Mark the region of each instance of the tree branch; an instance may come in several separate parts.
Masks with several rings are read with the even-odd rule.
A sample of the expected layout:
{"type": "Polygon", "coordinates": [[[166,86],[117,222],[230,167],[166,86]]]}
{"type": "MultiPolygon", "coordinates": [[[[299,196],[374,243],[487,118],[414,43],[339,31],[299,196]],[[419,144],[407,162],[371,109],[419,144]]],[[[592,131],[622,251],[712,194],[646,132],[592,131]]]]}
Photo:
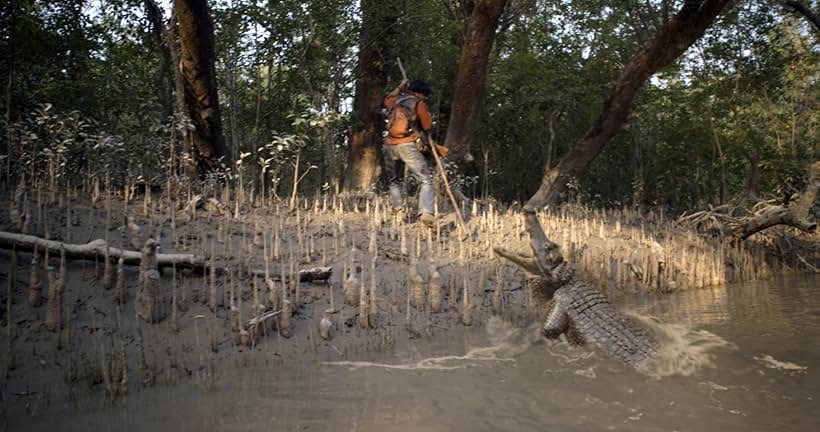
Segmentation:
{"type": "Polygon", "coordinates": [[[816,31],[820,31],[820,16],[811,11],[808,6],[799,1],[795,0],[782,1],[783,6],[802,16],[814,26],[816,31]]]}
{"type": "Polygon", "coordinates": [[[536,210],[548,204],[556,204],[560,202],[567,190],[567,184],[573,179],[581,176],[587,167],[603,149],[607,142],[624,127],[630,113],[632,103],[640,87],[654,74],[664,67],[670,64],[700,38],[726,5],[728,0],[687,0],[675,16],[657,30],[653,36],[632,58],[624,68],[595,123],[554,168],[546,167],[539,189],[530,199],[525,207],[536,210]]]}

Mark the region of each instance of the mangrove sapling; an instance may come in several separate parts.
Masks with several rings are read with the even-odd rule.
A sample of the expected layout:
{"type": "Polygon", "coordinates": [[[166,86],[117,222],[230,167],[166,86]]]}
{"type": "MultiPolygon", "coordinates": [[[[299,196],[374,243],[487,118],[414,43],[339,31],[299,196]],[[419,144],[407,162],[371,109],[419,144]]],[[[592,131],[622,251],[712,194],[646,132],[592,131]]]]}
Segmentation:
{"type": "Polygon", "coordinates": [[[62,302],[62,286],[63,282],[62,277],[56,278],[55,276],[53,267],[47,267],[48,282],[49,286],[47,302],[47,310],[45,323],[45,327],[52,332],[59,333],[61,324],[62,302]]]}
{"type": "Polygon", "coordinates": [[[250,346],[251,340],[250,333],[246,329],[243,323],[242,318],[242,306],[243,290],[240,284],[239,292],[237,293],[236,322],[239,337],[238,342],[241,346],[248,347],[250,346]]]}
{"type": "Polygon", "coordinates": [[[36,247],[32,258],[30,272],[29,281],[28,304],[33,307],[40,307],[42,296],[42,289],[39,274],[40,259],[36,247]]]}
{"type": "Polygon", "coordinates": [[[130,245],[136,250],[140,250],[142,248],[141,233],[141,228],[136,222],[132,216],[128,216],[126,222],[128,228],[130,245]]]}
{"type": "MultiPolygon", "coordinates": [[[[238,342],[240,346],[245,347],[250,347],[251,345],[251,337],[249,332],[243,328],[239,330],[239,336],[238,342]]],[[[237,207],[238,209],[238,204],[237,207]]]]}
{"type": "Polygon", "coordinates": [[[258,277],[254,274],[252,277],[253,301],[252,310],[252,316],[256,317],[258,315],[262,312],[263,307],[260,301],[258,283],[258,277]]]}
{"type": "Polygon", "coordinates": [[[268,299],[273,310],[277,310],[281,309],[281,298],[280,296],[281,290],[277,289],[276,282],[271,279],[267,279],[266,284],[268,291],[268,299]]]}
{"type": "Polygon", "coordinates": [[[21,216],[22,220],[21,224],[19,229],[22,234],[28,234],[30,231],[30,224],[32,219],[30,210],[29,205],[28,195],[24,195],[23,201],[22,212],[21,216]]]}
{"type": "Polygon", "coordinates": [[[119,352],[118,358],[120,366],[120,377],[118,385],[118,391],[120,396],[124,396],[127,394],[128,386],[128,374],[127,357],[126,346],[124,338],[120,332],[117,332],[120,334],[119,343],[119,352]]]}
{"type": "Polygon", "coordinates": [[[241,327],[239,306],[237,304],[237,300],[234,277],[234,273],[232,270],[229,274],[229,298],[227,303],[229,306],[229,312],[228,316],[231,334],[237,337],[238,332],[241,327]]]}
{"type": "Polygon", "coordinates": [[[301,304],[301,295],[300,290],[301,288],[300,283],[300,279],[299,275],[295,271],[295,264],[292,252],[291,252],[289,264],[290,266],[289,280],[288,282],[295,285],[294,290],[294,296],[293,307],[298,310],[301,304]]]}
{"type": "Polygon", "coordinates": [[[13,248],[11,258],[11,266],[7,285],[6,300],[6,329],[7,347],[6,359],[7,357],[5,376],[8,377],[9,372],[15,368],[14,353],[12,349],[12,342],[13,338],[12,329],[13,324],[12,311],[12,304],[13,296],[16,286],[17,260],[17,254],[16,249],[13,248]]]}
{"type": "Polygon", "coordinates": [[[362,277],[360,286],[359,305],[359,313],[358,320],[359,326],[363,329],[369,328],[368,303],[367,294],[365,286],[364,277],[362,277]]]}
{"type": "Polygon", "coordinates": [[[378,314],[378,310],[376,290],[376,259],[376,255],[373,255],[371,259],[371,279],[369,299],[369,322],[371,326],[375,327],[376,325],[378,314]]]}
{"type": "Polygon", "coordinates": [[[463,325],[468,326],[472,325],[472,301],[469,288],[467,277],[463,277],[463,287],[462,310],[462,321],[463,325]]]}
{"type": "Polygon", "coordinates": [[[124,258],[120,257],[118,261],[116,273],[116,278],[115,295],[117,303],[124,304],[127,300],[127,295],[125,279],[124,266],[124,258]]]}
{"type": "Polygon", "coordinates": [[[153,385],[155,381],[155,374],[152,367],[146,362],[142,325],[137,322],[136,334],[137,366],[140,376],[140,384],[144,387],[149,387],[153,385]]]}
{"type": "MultiPolygon", "coordinates": [[[[110,256],[110,248],[108,245],[108,241],[106,238],[106,244],[104,258],[104,266],[102,279],[101,284],[104,290],[109,290],[113,287],[112,280],[112,268],[110,256]]],[[[108,232],[106,232],[106,237],[108,237],[108,232]]]]}
{"type": "Polygon", "coordinates": [[[23,216],[20,209],[21,204],[22,192],[22,181],[18,186],[8,210],[9,220],[13,229],[19,230],[22,226],[22,222],[23,216]]]}
{"type": "Polygon", "coordinates": [[[492,302],[493,313],[497,315],[501,315],[502,311],[503,293],[503,281],[500,268],[496,274],[494,294],[492,302]]]}
{"type": "Polygon", "coordinates": [[[344,294],[345,298],[345,304],[350,306],[354,306],[358,304],[358,294],[359,282],[355,274],[356,271],[355,266],[351,266],[348,270],[348,275],[344,282],[343,287],[344,294]]]}
{"type": "Polygon", "coordinates": [[[264,237],[263,231],[259,224],[258,219],[258,214],[254,219],[254,232],[253,245],[257,247],[263,247],[264,237]]]}
{"type": "Polygon", "coordinates": [[[156,252],[158,245],[154,239],[149,238],[146,242],[143,248],[138,281],[138,288],[135,300],[136,315],[150,323],[160,322],[165,316],[164,305],[160,283],[160,275],[158,271],[156,252]]]}
{"type": "Polygon", "coordinates": [[[292,309],[291,303],[289,299],[283,297],[282,308],[279,323],[279,335],[286,338],[290,338],[291,335],[290,330],[290,321],[292,309]]]}
{"type": "Polygon", "coordinates": [[[449,284],[448,305],[448,309],[452,311],[456,311],[457,309],[458,288],[459,286],[456,272],[452,272],[451,275],[449,284]]]}
{"type": "Polygon", "coordinates": [[[321,241],[321,266],[327,266],[327,250],[326,239],[323,235],[321,241]]]}
{"type": "Polygon", "coordinates": [[[430,311],[436,313],[440,311],[441,299],[442,294],[441,289],[441,276],[432,259],[431,258],[430,267],[431,271],[430,280],[429,295],[430,311]]]}
{"type": "Polygon", "coordinates": [[[106,355],[102,342],[100,345],[100,366],[102,373],[103,387],[106,400],[110,400],[113,401],[115,397],[115,391],[113,387],[111,378],[112,362],[111,357],[106,355]]]}
{"type": "Polygon", "coordinates": [[[215,313],[217,309],[218,303],[216,280],[215,250],[214,240],[212,239],[210,243],[210,257],[209,280],[209,307],[212,312],[215,313]]]}
{"type": "Polygon", "coordinates": [[[324,311],[323,317],[320,321],[319,326],[319,334],[322,339],[329,340],[333,337],[331,332],[333,325],[332,318],[332,314],[336,312],[331,308],[324,311]]]}
{"type": "Polygon", "coordinates": [[[171,314],[171,318],[170,327],[173,332],[177,333],[179,330],[177,318],[178,313],[177,306],[177,280],[176,267],[175,263],[172,267],[172,291],[171,314]]]}
{"type": "Polygon", "coordinates": [[[412,303],[415,308],[420,310],[424,308],[426,295],[424,287],[424,280],[419,273],[418,266],[418,258],[412,258],[409,267],[409,274],[408,278],[411,292],[412,292],[412,303]]]}

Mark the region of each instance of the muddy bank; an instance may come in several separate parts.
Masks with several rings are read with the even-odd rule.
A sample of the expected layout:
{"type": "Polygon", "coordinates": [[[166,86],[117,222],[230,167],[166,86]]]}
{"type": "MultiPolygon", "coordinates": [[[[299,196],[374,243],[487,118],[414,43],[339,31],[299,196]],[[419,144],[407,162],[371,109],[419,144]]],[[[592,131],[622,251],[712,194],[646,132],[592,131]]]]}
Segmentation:
{"type": "MultiPolygon", "coordinates": [[[[161,251],[193,253],[232,270],[215,275],[165,268],[160,274],[162,320],[149,324],[135,314],[135,300],[139,286],[139,266],[125,266],[121,276],[111,267],[113,281],[106,284],[105,260],[67,260],[59,329],[48,329],[48,266],[58,278],[61,265],[59,256],[42,257],[34,265],[32,253],[0,250],[0,283],[3,287],[2,305],[10,304],[11,328],[2,334],[4,361],[3,400],[15,405],[22,400],[31,416],[41,407],[72,400],[88,392],[113,401],[142,388],[191,382],[206,390],[218,385],[225,369],[265,365],[280,367],[296,362],[348,359],[360,353],[385,352],[410,340],[464,327],[464,293],[471,297],[469,325],[480,326],[493,311],[518,320],[527,320],[534,309],[521,290],[520,275],[465,247],[465,242],[451,243],[444,231],[428,232],[366,203],[362,208],[327,210],[254,209],[238,216],[199,208],[197,214],[152,210],[144,217],[139,206],[112,199],[110,215],[105,203],[74,197],[66,207],[43,208],[28,232],[72,244],[107,237],[112,246],[132,249],[150,237],[159,240],[161,251]],[[240,345],[240,330],[249,330],[247,322],[264,311],[281,311],[284,296],[293,305],[285,336],[279,315],[258,328],[249,346],[240,345]],[[297,270],[317,266],[330,266],[333,275],[324,283],[279,283],[297,270]],[[31,271],[35,273],[42,287],[38,306],[29,305],[31,271]],[[434,306],[430,299],[431,246],[439,282],[434,306]],[[327,309],[333,309],[329,341],[320,337],[320,320],[327,309]],[[419,291],[411,294],[408,281],[411,267],[416,270],[419,291]],[[360,293],[365,292],[367,323],[360,322],[360,293]],[[353,283],[355,289],[352,295],[342,289],[353,283]],[[125,296],[116,288],[121,279],[125,296]],[[266,271],[272,283],[264,283],[266,271]],[[128,227],[139,226],[139,234],[128,227]]],[[[10,313],[3,307],[3,322],[10,313]]],[[[12,228],[6,219],[3,228],[12,228]]]]}
{"type": "MultiPolygon", "coordinates": [[[[222,201],[199,200],[195,207],[160,196],[139,196],[126,201],[113,196],[95,200],[75,191],[53,201],[30,199],[26,230],[32,234],[73,244],[100,238],[115,247],[134,250],[151,238],[158,242],[160,252],[193,253],[227,272],[203,273],[165,268],[159,273],[156,323],[137,318],[135,301],[140,284],[139,266],[126,266],[119,277],[113,264],[109,269],[112,280],[107,282],[105,260],[67,260],[59,328],[47,326],[47,289],[41,290],[39,307],[29,304],[31,269],[46,288],[48,266],[59,276],[61,261],[54,253],[33,266],[31,253],[0,251],[3,315],[2,347],[4,356],[3,405],[34,415],[44,407],[90,395],[112,403],[144,388],[185,383],[207,391],[226,382],[233,368],[280,367],[314,361],[339,361],[406,348],[414,340],[481,327],[494,314],[523,327],[541,314],[523,285],[524,275],[492,256],[493,245],[526,251],[527,241],[519,214],[497,210],[492,204],[465,209],[470,218],[469,232],[460,232],[453,217],[444,214],[435,230],[422,229],[404,215],[390,213],[383,200],[316,198],[302,200],[293,211],[277,204],[259,207],[222,201]],[[290,276],[300,269],[329,265],[333,274],[326,283],[300,283],[290,276]],[[258,328],[246,347],[240,343],[251,319],[267,311],[280,313],[258,328]],[[330,340],[320,338],[321,318],[330,309],[330,340]],[[285,299],[291,304],[291,317],[282,322],[285,299]]],[[[662,215],[566,209],[541,216],[546,231],[585,277],[613,297],[623,293],[673,291],[720,284],[733,279],[766,277],[775,271],[789,270],[782,263],[773,268],[761,250],[753,247],[725,248],[678,229],[662,215]]],[[[0,229],[12,231],[20,226],[6,214],[0,215],[0,229]]]]}

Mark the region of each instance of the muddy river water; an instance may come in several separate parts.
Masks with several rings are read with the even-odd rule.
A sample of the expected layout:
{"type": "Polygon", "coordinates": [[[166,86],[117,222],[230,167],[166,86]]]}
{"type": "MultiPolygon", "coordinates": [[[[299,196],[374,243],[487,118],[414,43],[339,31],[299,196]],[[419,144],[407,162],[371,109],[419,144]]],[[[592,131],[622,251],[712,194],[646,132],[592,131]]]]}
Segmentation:
{"type": "Polygon", "coordinates": [[[236,368],[236,377],[222,379],[213,391],[203,391],[193,384],[154,388],[134,393],[116,406],[100,403],[99,397],[53,405],[33,418],[11,421],[23,430],[182,431],[310,430],[321,431],[586,431],[609,430],[648,431],[820,431],[820,277],[799,276],[722,288],[655,296],[631,297],[617,303],[650,325],[663,341],[663,355],[658,365],[647,372],[637,372],[586,348],[573,348],[564,343],[541,341],[536,328],[518,329],[496,319],[476,329],[452,331],[380,354],[360,353],[345,361],[330,357],[279,366],[261,365],[236,368]]]}

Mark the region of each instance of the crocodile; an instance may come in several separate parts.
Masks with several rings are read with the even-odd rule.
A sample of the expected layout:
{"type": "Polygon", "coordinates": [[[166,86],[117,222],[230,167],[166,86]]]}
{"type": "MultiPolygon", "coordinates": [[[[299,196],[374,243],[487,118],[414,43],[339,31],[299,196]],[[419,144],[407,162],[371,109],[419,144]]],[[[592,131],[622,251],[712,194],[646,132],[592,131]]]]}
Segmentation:
{"type": "Polygon", "coordinates": [[[525,212],[525,220],[530,238],[533,254],[522,254],[499,248],[494,249],[497,254],[522,267],[526,272],[529,287],[537,303],[547,315],[542,331],[546,338],[559,338],[563,333],[569,343],[594,345],[611,356],[637,369],[645,368],[656,355],[658,345],[653,336],[637,322],[615,309],[604,294],[576,277],[573,267],[563,259],[559,246],[546,237],[534,212],[525,212]]]}
{"type": "Polygon", "coordinates": [[[631,366],[639,369],[645,367],[657,353],[657,343],[650,333],[631,318],[616,310],[604,295],[596,289],[581,281],[575,280],[555,290],[551,299],[545,302],[545,309],[549,311],[542,330],[546,338],[557,338],[564,333],[568,342],[581,345],[592,344],[613,357],[618,359],[631,366]]]}

